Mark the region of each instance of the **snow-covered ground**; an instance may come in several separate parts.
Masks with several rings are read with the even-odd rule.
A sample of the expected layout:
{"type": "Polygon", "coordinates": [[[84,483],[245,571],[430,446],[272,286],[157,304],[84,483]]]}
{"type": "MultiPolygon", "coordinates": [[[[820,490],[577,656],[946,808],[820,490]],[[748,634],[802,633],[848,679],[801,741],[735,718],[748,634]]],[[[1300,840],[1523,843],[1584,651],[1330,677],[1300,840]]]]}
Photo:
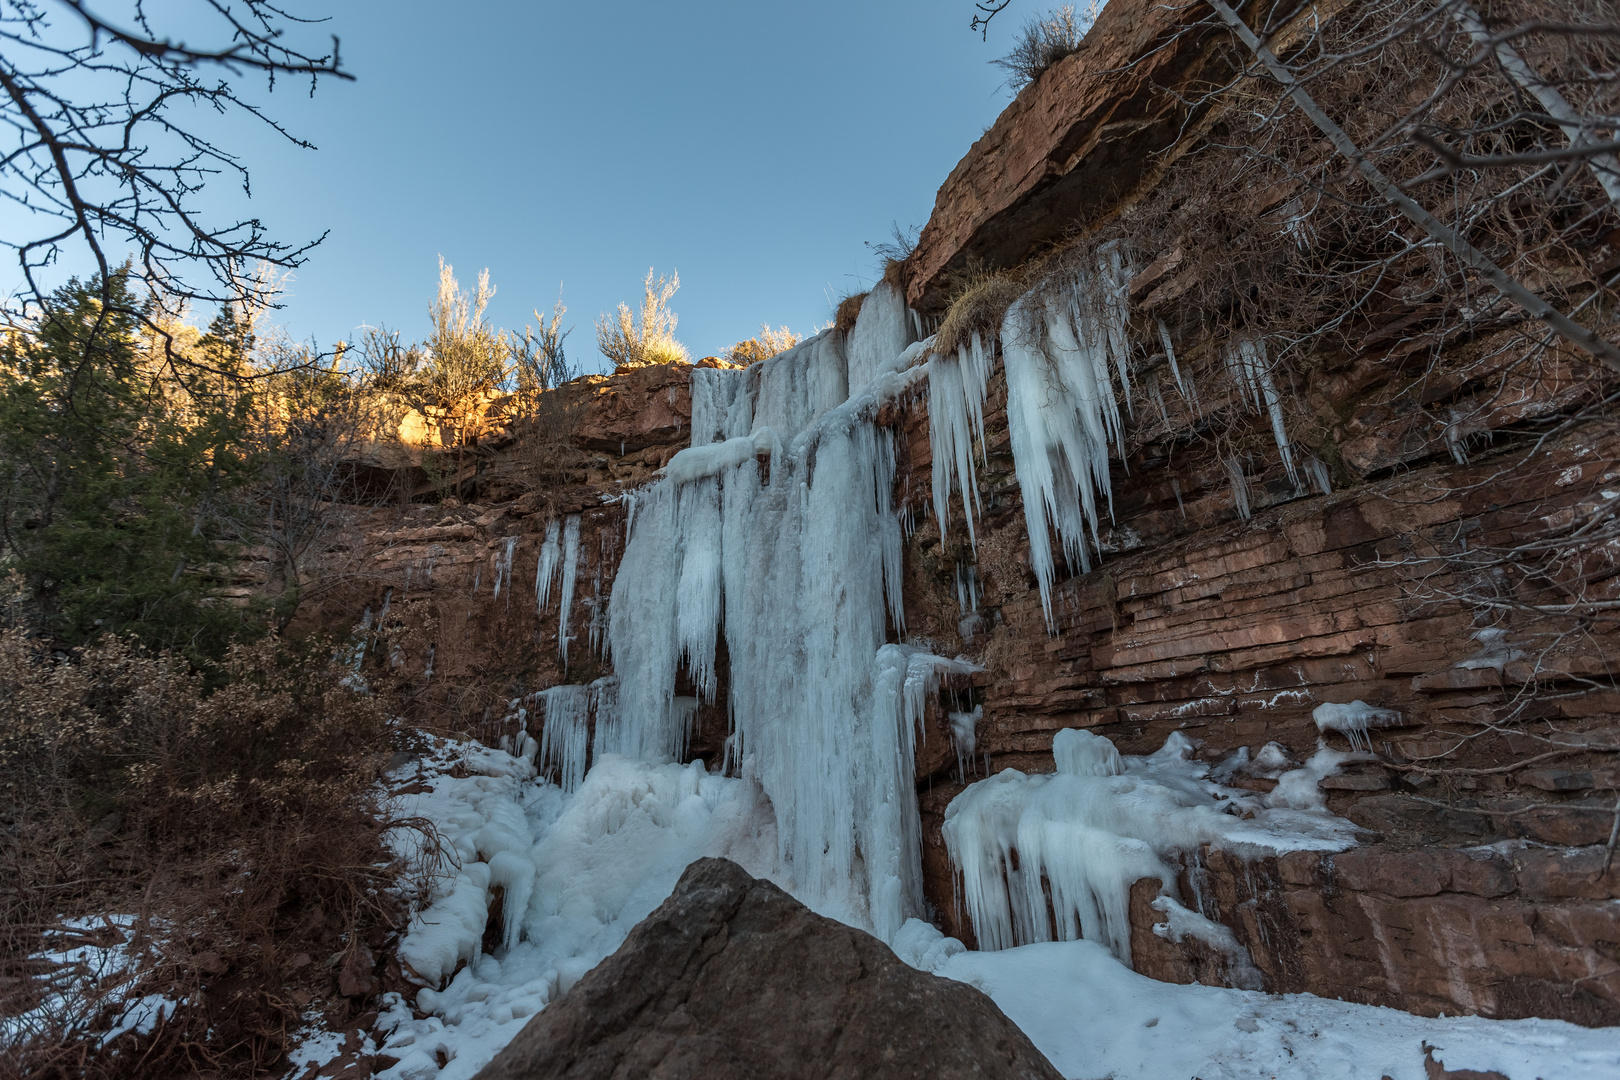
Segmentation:
{"type": "MultiPolygon", "coordinates": [[[[437,742],[428,756],[394,777],[420,790],[399,798],[399,811],[433,820],[456,859],[447,862],[444,895],[415,922],[400,952],[429,981],[455,973],[441,989],[425,987],[411,1000],[390,994],[381,1016],[381,1052],[400,1059],[381,1075],[398,1080],[455,1080],[473,1076],[537,1012],[620,945],[630,930],[668,895],[686,864],[705,855],[722,855],[791,889],[794,882],[779,871],[773,811],[753,781],[707,774],[701,765],[651,765],[608,756],[595,765],[573,795],[536,777],[528,761],[474,744],[437,742]],[[478,955],[491,864],[503,851],[535,868],[520,940],[490,955],[478,955]]],[[[1447,1069],[1495,1070],[1515,1080],[1606,1080],[1620,1074],[1620,1029],[1586,1029],[1558,1021],[1431,1018],[1314,997],[1162,983],[1137,975],[1093,941],[1050,942],[990,952],[972,952],[915,919],[893,938],[897,954],[916,966],[974,985],[989,994],[1068,1078],[1242,1078],[1424,1080],[1426,1046],[1447,1069]]],[[[859,915],[822,906],[824,914],[860,925],[859,915]]]]}
{"type": "MultiPolygon", "coordinates": [[[[459,1080],[473,1075],[541,1008],[619,946],[630,930],[668,896],[686,865],[704,856],[725,856],[760,876],[772,876],[777,853],[774,820],[755,783],[708,774],[701,763],[651,765],[611,756],[597,762],[576,792],[566,796],[558,786],[537,779],[527,761],[477,745],[436,742],[429,757],[393,778],[429,789],[397,798],[398,813],[432,820],[445,846],[442,895],[414,921],[400,949],[401,960],[433,986],[418,991],[413,1002],[388,994],[381,1017],[384,1053],[401,1059],[382,1075],[400,1080],[459,1080]],[[506,909],[526,911],[520,941],[516,925],[507,925],[508,943],[499,956],[478,954],[494,873],[512,900],[506,909]]],[[[399,842],[415,843],[419,834],[401,832],[399,842]]]]}
{"type": "Polygon", "coordinates": [[[1541,1020],[1493,1021],[1470,1017],[1436,1019],[1302,994],[1279,995],[1194,985],[1169,985],[1136,974],[1117,961],[1103,945],[1082,941],[1029,945],[998,952],[963,952],[937,967],[937,973],[984,989],[1067,1078],[1246,1080],[1425,1079],[1425,1045],[1447,1069],[1494,1071],[1516,1080],[1608,1080],[1620,1075],[1620,1029],[1586,1029],[1565,1022],[1541,1020]]]}
{"type": "Polygon", "coordinates": [[[175,1010],[177,1002],[160,994],[141,994],[137,988],[143,960],[134,944],[135,916],[120,914],[61,919],[60,925],[45,935],[46,949],[29,957],[45,991],[37,1003],[15,1015],[0,1014],[0,1046],[17,1044],[42,1034],[82,1035],[97,1021],[110,1017],[111,1026],[88,1036],[101,1046],[128,1032],[147,1033],[175,1010]]]}

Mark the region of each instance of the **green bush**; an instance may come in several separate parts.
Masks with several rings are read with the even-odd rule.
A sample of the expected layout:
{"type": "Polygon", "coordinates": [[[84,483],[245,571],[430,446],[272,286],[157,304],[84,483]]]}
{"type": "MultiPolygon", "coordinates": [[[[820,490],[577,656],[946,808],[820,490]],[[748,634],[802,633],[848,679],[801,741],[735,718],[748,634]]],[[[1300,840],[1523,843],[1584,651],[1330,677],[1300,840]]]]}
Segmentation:
{"type": "Polygon", "coordinates": [[[12,615],[41,628],[66,645],[78,645],[106,632],[135,635],[152,648],[177,650],[193,658],[218,657],[230,642],[255,635],[264,625],[260,611],[224,600],[242,527],[242,499],[257,470],[248,430],[252,394],[232,370],[243,366],[252,341],[232,313],[224,313],[196,345],[196,367],[156,366],[138,345],[134,302],[122,273],[112,281],[113,304],[103,311],[99,286],[75,281],[57,291],[31,326],[0,340],[0,565],[11,579],[23,610],[12,615]]]}

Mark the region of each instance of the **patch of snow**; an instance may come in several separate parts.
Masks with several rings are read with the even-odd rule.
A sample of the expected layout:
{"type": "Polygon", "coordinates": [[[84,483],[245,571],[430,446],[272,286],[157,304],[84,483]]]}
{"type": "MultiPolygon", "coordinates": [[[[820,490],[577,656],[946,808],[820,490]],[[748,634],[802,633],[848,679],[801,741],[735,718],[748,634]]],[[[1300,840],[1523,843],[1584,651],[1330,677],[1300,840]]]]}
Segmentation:
{"type": "Polygon", "coordinates": [[[1620,1074],[1620,1044],[1614,1029],[1589,1029],[1559,1021],[1421,1017],[1394,1010],[1298,994],[1274,995],[1243,990],[1159,982],[1131,972],[1101,944],[1085,940],[1027,945],[999,952],[955,952],[931,970],[984,990],[1065,1077],[1128,1080],[1197,1077],[1207,1080],[1357,1080],[1387,1076],[1393,1080],[1426,1080],[1424,1044],[1435,1046],[1435,1058],[1447,1068],[1499,1072],[1514,1080],[1604,1080],[1620,1074]]]}
{"type": "Polygon", "coordinates": [[[1238,989],[1259,990],[1263,988],[1263,980],[1248,951],[1238,940],[1230,928],[1184,906],[1172,897],[1160,896],[1151,903],[1151,907],[1165,916],[1165,922],[1153,925],[1152,930],[1155,935],[1176,943],[1181,943],[1189,939],[1197,940],[1227,958],[1227,977],[1238,989]]]}
{"type": "Polygon", "coordinates": [[[1502,673],[1508,663],[1525,658],[1527,654],[1522,650],[1508,643],[1507,638],[1509,631],[1502,628],[1484,628],[1471,635],[1481,644],[1481,650],[1472,656],[1457,662],[1452,666],[1459,669],[1492,669],[1502,673]]]}

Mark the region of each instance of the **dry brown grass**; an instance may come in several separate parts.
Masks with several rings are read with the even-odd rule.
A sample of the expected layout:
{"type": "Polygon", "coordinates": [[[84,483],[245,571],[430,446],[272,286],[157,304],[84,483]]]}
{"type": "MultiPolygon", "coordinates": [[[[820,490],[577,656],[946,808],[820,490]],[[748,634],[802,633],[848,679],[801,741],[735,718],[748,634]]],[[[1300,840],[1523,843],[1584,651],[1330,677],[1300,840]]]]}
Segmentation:
{"type": "Polygon", "coordinates": [[[835,327],[840,334],[847,334],[854,328],[865,300],[869,293],[864,291],[844,297],[838,304],[836,308],[834,323],[835,327]]]}
{"type": "Polygon", "coordinates": [[[1017,270],[975,273],[951,302],[936,331],[935,352],[948,355],[969,341],[976,330],[987,344],[999,333],[1001,323],[1007,310],[1028,287],[1024,274],[1017,270]]]}
{"type": "Polygon", "coordinates": [[[338,1022],[359,1011],[378,985],[375,960],[404,913],[388,893],[399,869],[380,841],[384,824],[375,784],[391,732],[383,702],[349,687],[328,643],[295,648],[269,641],[231,651],[218,690],[174,656],[143,654],[124,641],[109,639],[71,655],[53,654],[14,630],[0,636],[0,1012],[32,1021],[0,1026],[0,1077],[84,1077],[259,1076],[280,1066],[306,1010],[317,1009],[338,1022]],[[104,927],[102,937],[126,937],[124,972],[89,981],[45,1011],[53,969],[34,960],[64,918],[114,914],[134,917],[123,932],[104,927]],[[125,1001],[156,993],[181,1005],[155,1029],[102,1041],[125,1001]]]}

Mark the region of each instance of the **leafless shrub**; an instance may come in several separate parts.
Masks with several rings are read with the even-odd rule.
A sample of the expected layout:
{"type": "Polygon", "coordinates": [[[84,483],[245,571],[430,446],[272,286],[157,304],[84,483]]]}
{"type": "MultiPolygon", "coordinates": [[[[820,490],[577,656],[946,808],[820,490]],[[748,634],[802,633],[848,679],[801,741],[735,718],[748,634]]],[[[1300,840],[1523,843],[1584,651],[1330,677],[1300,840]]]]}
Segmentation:
{"type": "Polygon", "coordinates": [[[920,227],[903,228],[897,221],[891,224],[891,240],[876,243],[868,241],[864,244],[880,259],[882,268],[882,281],[897,288],[903,286],[904,264],[916,249],[920,235],[920,227]]]}
{"type": "Polygon", "coordinates": [[[686,361],[689,353],[673,336],[679,318],[668,306],[680,286],[678,273],[656,277],[650,267],[644,283],[644,294],[639,317],[621,302],[615,316],[602,315],[597,322],[597,339],[600,350],[615,367],[634,367],[686,361]]]}
{"type": "Polygon", "coordinates": [[[539,394],[568,382],[577,374],[566,359],[564,344],[570,330],[561,329],[560,322],[567,310],[560,300],[555,305],[549,322],[535,310],[534,314],[538,325],[535,329],[526,325],[521,339],[515,334],[508,335],[508,350],[513,359],[519,394],[526,406],[539,394]]]}
{"type": "Polygon", "coordinates": [[[108,639],[68,656],[51,655],[14,630],[0,635],[0,932],[5,979],[0,1011],[38,1022],[2,1027],[10,1040],[0,1059],[29,1076],[158,1077],[209,1071],[222,1076],[261,1075],[281,1058],[305,1008],[318,1001],[341,1013],[346,1009],[336,978],[361,998],[377,988],[370,961],[400,917],[386,891],[397,872],[380,842],[383,825],[374,787],[379,758],[393,738],[381,701],[345,686],[347,671],[329,664],[330,647],[314,644],[302,652],[268,641],[231,651],[217,690],[175,657],[144,655],[122,640],[108,639]],[[126,965],[50,1015],[35,1010],[57,968],[37,959],[61,917],[94,912],[120,913],[126,965]],[[104,1041],[102,1036],[126,1003],[151,994],[178,1004],[156,1027],[104,1041]]]}
{"type": "Polygon", "coordinates": [[[1015,94],[1034,81],[1050,67],[1078,50],[1085,35],[1096,19],[1098,7],[1094,4],[1078,15],[1071,3],[1027,21],[1017,35],[1012,49],[1007,55],[990,62],[1007,73],[1006,86],[1015,94]]]}

